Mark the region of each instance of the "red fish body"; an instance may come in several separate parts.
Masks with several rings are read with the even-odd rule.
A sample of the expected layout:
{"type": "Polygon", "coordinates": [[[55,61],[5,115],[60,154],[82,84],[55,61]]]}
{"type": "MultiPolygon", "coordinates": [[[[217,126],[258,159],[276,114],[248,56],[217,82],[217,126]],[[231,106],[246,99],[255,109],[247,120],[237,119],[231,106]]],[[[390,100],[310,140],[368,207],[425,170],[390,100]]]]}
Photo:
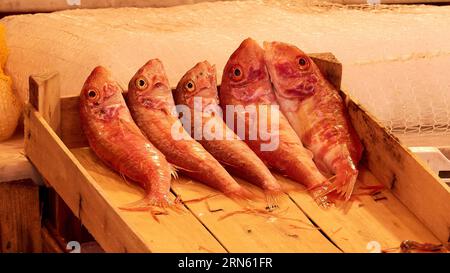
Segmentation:
{"type": "Polygon", "coordinates": [[[104,67],[96,67],[87,79],[80,94],[80,113],[82,128],[94,153],[104,162],[122,175],[136,182],[145,189],[146,197],[129,208],[144,208],[152,206],[165,206],[171,203],[168,197],[171,179],[171,168],[164,156],[147,140],[133,121],[122,95],[122,91],[118,84],[110,78],[109,72],[104,67]]]}
{"type": "MultiPolygon", "coordinates": [[[[278,148],[271,150],[263,150],[261,145],[265,142],[259,137],[253,140],[250,138],[249,130],[245,130],[245,141],[262,160],[270,167],[291,178],[296,181],[305,185],[309,188],[315,188],[313,195],[318,196],[319,192],[324,189],[320,187],[326,179],[320,172],[315,165],[312,159],[312,155],[308,150],[304,148],[299,138],[293,130],[285,117],[279,110],[265,64],[262,48],[253,40],[249,38],[243,41],[239,47],[231,56],[224,69],[220,92],[220,102],[223,109],[228,105],[241,105],[245,106],[254,105],[258,110],[258,115],[262,116],[266,116],[270,125],[272,119],[277,121],[278,128],[270,128],[274,134],[276,133],[278,137],[278,148]]],[[[250,116],[244,112],[236,114],[237,118],[245,119],[246,129],[249,129],[250,116]]]]}
{"type": "Polygon", "coordinates": [[[265,190],[266,194],[270,195],[281,193],[281,187],[262,161],[258,157],[227,125],[219,114],[220,110],[218,99],[215,67],[205,61],[199,63],[186,73],[179,83],[177,89],[175,97],[177,104],[182,104],[189,107],[191,114],[191,131],[193,135],[198,137],[198,141],[220,162],[229,170],[236,175],[243,178],[265,190]],[[195,119],[199,119],[198,125],[195,124],[195,119]],[[204,130],[209,128],[213,128],[210,130],[204,130]]]}
{"type": "Polygon", "coordinates": [[[350,198],[358,174],[357,165],[361,157],[363,148],[348,118],[344,103],[337,90],[325,79],[316,65],[307,55],[295,46],[279,42],[264,43],[265,59],[278,102],[283,112],[296,132],[300,137],[303,143],[314,155],[314,159],[319,168],[325,172],[337,175],[329,190],[334,190],[346,200],[350,198]]]}
{"type": "Polygon", "coordinates": [[[139,127],[147,137],[167,158],[169,162],[178,167],[181,172],[199,181],[230,195],[238,195],[242,188],[226,171],[214,157],[209,153],[184,130],[175,110],[175,106],[170,86],[165,71],[161,62],[157,59],[153,59],[146,63],[134,76],[129,83],[128,98],[128,104],[133,117],[139,127]]]}

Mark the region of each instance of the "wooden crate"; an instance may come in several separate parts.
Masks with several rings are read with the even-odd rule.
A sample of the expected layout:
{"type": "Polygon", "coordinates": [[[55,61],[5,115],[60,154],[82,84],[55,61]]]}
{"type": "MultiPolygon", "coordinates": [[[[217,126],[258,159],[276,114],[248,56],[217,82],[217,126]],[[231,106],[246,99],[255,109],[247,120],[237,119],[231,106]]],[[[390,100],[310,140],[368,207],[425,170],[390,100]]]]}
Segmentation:
{"type": "MultiPolygon", "coordinates": [[[[39,171],[54,188],[104,249],[110,252],[362,252],[399,246],[403,239],[434,243],[445,243],[449,240],[450,220],[450,189],[391,135],[387,133],[373,117],[343,92],[352,122],[365,147],[364,155],[358,184],[385,184],[381,199],[370,196],[362,196],[343,207],[320,209],[302,187],[286,178],[276,175],[280,182],[288,190],[279,200],[280,209],[276,210],[268,217],[261,215],[241,213],[244,206],[221,195],[203,201],[186,203],[182,212],[169,211],[169,215],[158,216],[159,223],[152,219],[148,212],[130,212],[119,210],[119,206],[139,199],[144,195],[142,190],[125,182],[120,176],[103,165],[89,148],[80,127],[78,112],[78,97],[60,98],[58,73],[30,77],[30,101],[25,110],[25,136],[26,154],[39,171]]],[[[173,182],[172,192],[186,200],[208,196],[216,191],[183,176],[173,182]]],[[[316,63],[332,83],[339,87],[342,68],[332,54],[311,54],[316,63]]],[[[239,179],[247,187],[258,195],[263,195],[260,190],[239,179]]],[[[250,205],[259,209],[265,209],[265,203],[256,201],[250,205]]]]}

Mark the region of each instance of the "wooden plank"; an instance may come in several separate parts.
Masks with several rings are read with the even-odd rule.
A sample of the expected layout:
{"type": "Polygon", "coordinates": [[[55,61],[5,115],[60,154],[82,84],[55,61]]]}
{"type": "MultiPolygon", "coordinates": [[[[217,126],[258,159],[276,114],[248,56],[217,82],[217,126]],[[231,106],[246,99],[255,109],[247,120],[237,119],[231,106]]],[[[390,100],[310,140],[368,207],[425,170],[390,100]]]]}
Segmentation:
{"type": "Polygon", "coordinates": [[[333,86],[340,90],[341,85],[342,69],[342,65],[336,58],[332,53],[309,53],[308,56],[311,57],[314,62],[318,67],[323,75],[333,86]]]}
{"type": "MultiPolygon", "coordinates": [[[[371,249],[369,243],[374,242],[379,245],[381,249],[386,249],[400,246],[401,242],[405,240],[413,240],[421,242],[441,243],[425,225],[421,222],[386,188],[375,196],[359,196],[345,205],[338,203],[337,206],[327,209],[319,209],[314,201],[306,192],[290,191],[289,196],[300,206],[307,216],[314,220],[317,225],[321,227],[323,232],[339,247],[345,252],[369,252],[371,249]]],[[[357,186],[364,185],[381,185],[369,170],[362,168],[358,179],[357,186]]],[[[295,183],[279,175],[279,180],[283,181],[284,185],[292,186],[295,183]]],[[[357,188],[355,192],[359,192],[357,188]]]]}
{"type": "Polygon", "coordinates": [[[375,118],[359,105],[347,96],[346,101],[351,120],[365,148],[364,156],[367,166],[380,182],[387,186],[395,196],[413,212],[434,234],[441,242],[446,242],[450,240],[450,188],[436,175],[413,154],[405,147],[401,145],[398,139],[386,131],[375,118]]]}
{"type": "Polygon", "coordinates": [[[94,239],[85,228],[80,221],[72,212],[69,207],[65,204],[63,200],[53,188],[41,189],[41,193],[46,192],[42,195],[42,199],[45,203],[43,209],[43,215],[45,215],[45,223],[49,230],[51,230],[56,237],[61,237],[67,241],[76,241],[80,243],[91,241],[94,239]]]}
{"type": "MultiPolygon", "coordinates": [[[[237,202],[230,199],[221,194],[199,202],[185,203],[189,209],[214,235],[229,252],[340,252],[340,250],[327,240],[295,204],[284,194],[278,197],[279,208],[269,214],[255,213],[244,213],[246,208],[261,211],[265,211],[266,204],[261,190],[240,179],[236,178],[238,182],[250,190],[260,199],[249,202],[237,202]],[[237,212],[241,213],[232,215],[237,212]]],[[[193,200],[219,193],[207,186],[184,177],[181,177],[172,184],[172,189],[185,200],[193,200]]]]}
{"type": "Polygon", "coordinates": [[[59,135],[60,133],[61,110],[60,107],[60,88],[59,76],[56,72],[46,74],[30,76],[29,81],[29,101],[40,113],[53,130],[59,135]]]}
{"type": "Polygon", "coordinates": [[[5,183],[0,183],[0,252],[5,253],[28,252],[41,252],[42,248],[41,239],[40,211],[39,202],[39,193],[38,186],[34,184],[32,180],[24,180],[5,183]]]}
{"type": "Polygon", "coordinates": [[[67,147],[72,148],[76,148],[89,146],[86,138],[82,130],[80,122],[79,109],[79,97],[69,97],[67,98],[61,98],[61,109],[62,113],[61,132],[61,138],[67,147]]]}
{"type": "Polygon", "coordinates": [[[58,243],[57,241],[52,235],[46,227],[43,227],[41,232],[42,236],[42,251],[45,253],[63,253],[64,251],[58,243]]]}
{"type": "MultiPolygon", "coordinates": [[[[172,213],[167,216],[161,224],[155,223],[147,212],[127,212],[119,210],[116,206],[140,199],[143,195],[138,192],[128,192],[129,188],[122,183],[118,185],[111,181],[121,179],[117,177],[113,178],[104,177],[104,172],[100,169],[93,169],[96,179],[83,167],[75,156],[68,150],[39,113],[28,103],[25,111],[26,133],[25,147],[26,153],[39,171],[55,189],[74,213],[87,228],[107,252],[147,252],[151,251],[158,252],[192,252],[205,251],[199,248],[199,244],[212,251],[217,252],[224,251],[220,245],[186,209],[184,214],[178,215],[172,213]],[[119,195],[117,200],[107,194],[109,189],[119,195]],[[106,188],[101,187],[95,180],[102,181],[102,177],[106,182],[106,188]],[[52,161],[52,165],[47,163],[49,159],[58,159],[52,161]],[[182,232],[188,229],[190,233],[182,232]]],[[[94,168],[99,166],[89,166],[94,168]]]]}

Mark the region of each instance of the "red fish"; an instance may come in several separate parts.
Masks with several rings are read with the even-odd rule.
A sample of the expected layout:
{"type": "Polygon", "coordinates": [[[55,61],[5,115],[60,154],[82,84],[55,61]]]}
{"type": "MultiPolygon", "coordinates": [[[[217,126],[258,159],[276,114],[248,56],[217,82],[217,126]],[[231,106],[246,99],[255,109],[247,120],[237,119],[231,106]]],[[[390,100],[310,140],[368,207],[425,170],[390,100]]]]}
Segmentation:
{"type": "Polygon", "coordinates": [[[274,87],[276,96],[282,110],[306,147],[313,152],[315,161],[319,168],[327,173],[337,175],[328,191],[335,191],[346,200],[351,197],[358,174],[357,166],[362,154],[363,147],[348,117],[344,103],[338,92],[324,77],[314,62],[303,52],[295,46],[279,42],[264,43],[266,64],[274,87]]]}
{"type": "MultiPolygon", "coordinates": [[[[224,110],[227,105],[257,106],[258,111],[258,115],[267,118],[271,122],[274,118],[278,123],[278,131],[271,127],[272,133],[278,135],[278,148],[271,150],[263,150],[261,144],[265,142],[259,137],[253,140],[250,137],[250,130],[245,131],[245,141],[262,160],[270,167],[289,177],[298,182],[302,183],[312,190],[313,196],[319,198],[315,200],[321,205],[325,205],[326,199],[320,198],[322,192],[327,189],[322,187],[323,183],[327,180],[316,167],[313,161],[311,152],[304,148],[299,138],[289,124],[287,120],[279,110],[266,67],[265,65],[263,49],[253,40],[249,38],[242,42],[238,49],[231,55],[224,69],[220,92],[220,102],[224,110]]],[[[244,120],[249,130],[251,120],[245,110],[235,116],[244,120]]]]}
{"type": "Polygon", "coordinates": [[[93,151],[103,162],[122,175],[136,182],[145,189],[146,195],[142,200],[131,204],[123,209],[136,210],[151,209],[152,205],[163,207],[171,205],[172,201],[168,198],[171,181],[171,167],[164,157],[144,136],[134,122],[124,100],[121,89],[117,83],[111,79],[110,73],[104,68],[99,66],[94,69],[85,82],[80,95],[80,108],[81,124],[84,132],[93,151]]]}
{"type": "Polygon", "coordinates": [[[239,196],[243,190],[241,186],[235,181],[216,159],[197,142],[184,130],[176,112],[174,101],[168,80],[163,65],[160,60],[154,59],[149,61],[142,67],[137,72],[129,83],[128,98],[128,103],[132,115],[138,126],[152,143],[166,156],[168,161],[188,176],[206,184],[223,192],[228,195],[235,195],[239,196]]]}
{"type": "Polygon", "coordinates": [[[215,67],[205,61],[197,64],[185,74],[178,84],[175,97],[177,104],[187,105],[191,113],[191,130],[192,134],[197,137],[199,142],[220,162],[231,172],[236,175],[247,180],[263,189],[270,205],[275,205],[275,199],[276,195],[282,192],[279,184],[264,164],[258,157],[243,141],[239,139],[231,129],[227,127],[220,114],[221,110],[218,103],[218,98],[215,67]],[[195,120],[197,117],[197,125],[195,120]]]}

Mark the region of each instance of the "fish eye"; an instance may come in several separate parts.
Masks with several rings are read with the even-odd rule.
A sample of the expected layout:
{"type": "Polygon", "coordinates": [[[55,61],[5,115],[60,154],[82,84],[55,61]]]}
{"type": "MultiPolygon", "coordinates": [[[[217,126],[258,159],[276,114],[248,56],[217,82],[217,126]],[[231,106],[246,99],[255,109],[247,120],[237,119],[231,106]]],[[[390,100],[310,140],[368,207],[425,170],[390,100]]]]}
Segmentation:
{"type": "Polygon", "coordinates": [[[96,99],[98,96],[98,94],[96,90],[90,89],[89,91],[88,89],[87,95],[90,100],[96,99]]]}
{"type": "Polygon", "coordinates": [[[303,69],[307,68],[309,64],[308,60],[304,57],[300,57],[298,60],[298,62],[299,66],[303,69]]]}
{"type": "Polygon", "coordinates": [[[188,81],[185,85],[185,89],[189,92],[191,92],[195,90],[195,85],[193,81],[192,80],[188,81]]]}
{"type": "Polygon", "coordinates": [[[139,89],[142,90],[146,89],[148,85],[147,80],[143,77],[138,77],[135,82],[135,86],[139,89]]]}
{"type": "Polygon", "coordinates": [[[238,81],[242,79],[243,75],[242,71],[240,67],[233,67],[231,70],[231,76],[234,80],[238,81]]]}

